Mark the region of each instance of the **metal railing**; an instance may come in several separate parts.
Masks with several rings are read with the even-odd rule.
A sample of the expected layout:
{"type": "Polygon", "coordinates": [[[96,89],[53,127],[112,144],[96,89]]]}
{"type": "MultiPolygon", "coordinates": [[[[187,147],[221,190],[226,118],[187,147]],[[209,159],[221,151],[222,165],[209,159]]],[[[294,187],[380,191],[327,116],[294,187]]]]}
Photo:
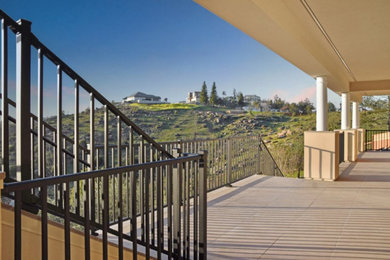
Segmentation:
{"type": "MultiPolygon", "coordinates": [[[[175,155],[177,149],[184,153],[198,153],[204,150],[208,150],[208,166],[209,164],[207,183],[208,181],[208,191],[231,184],[234,182],[255,174],[262,174],[272,176],[284,176],[262,139],[260,135],[251,135],[249,136],[239,136],[222,138],[210,139],[182,140],[172,141],[159,143],[163,148],[171,154],[175,155]]],[[[102,146],[95,146],[95,153],[98,159],[105,148],[102,146]]],[[[115,145],[109,145],[108,148],[111,154],[116,154],[118,147],[115,145]]],[[[141,151],[139,144],[135,144],[133,148],[137,151],[141,151]]],[[[122,144],[121,150],[127,151],[128,147],[122,144]]],[[[143,144],[144,149],[148,149],[148,145],[143,144]]],[[[100,159],[100,165],[103,160],[100,159]]]]}
{"type": "Polygon", "coordinates": [[[389,150],[390,148],[390,131],[388,130],[366,130],[365,137],[365,143],[364,148],[365,146],[365,151],[372,151],[389,150]]]}
{"type": "MultiPolygon", "coordinates": [[[[39,178],[43,178],[81,172],[136,164],[165,159],[173,157],[75,72],[44,45],[31,32],[31,23],[25,20],[20,20],[16,22],[0,9],[1,33],[1,113],[2,117],[1,124],[2,133],[1,138],[1,161],[2,171],[7,173],[6,182],[29,180],[39,178]],[[44,61],[56,66],[57,70],[56,77],[57,95],[56,102],[56,118],[55,127],[48,123],[43,114],[44,92],[44,61]],[[67,75],[74,83],[73,137],[65,136],[63,126],[63,75],[67,75]],[[16,100],[11,100],[8,95],[9,82],[8,77],[9,32],[16,35],[16,100]],[[31,76],[32,50],[37,51],[37,116],[31,113],[31,100],[36,97],[31,95],[31,76]],[[88,93],[89,114],[87,131],[81,127],[79,122],[80,112],[80,90],[88,93]],[[109,143],[116,143],[117,148],[127,145],[127,149],[117,149],[115,154],[110,154],[109,143]],[[104,150],[99,154],[91,153],[100,140],[104,150]],[[99,115],[103,122],[104,128],[99,128],[99,115]],[[10,110],[15,110],[15,118],[10,114],[10,110]],[[146,147],[137,151],[137,147],[146,147]],[[137,146],[138,142],[145,145],[137,146]],[[80,141],[82,135],[85,140],[80,141]],[[101,105],[99,109],[97,103],[101,105]]],[[[61,208],[63,201],[63,185],[55,186],[53,205],[61,208]]],[[[78,186],[75,193],[78,213],[82,205],[81,200],[82,188],[78,186]]]]}
{"type": "Polygon", "coordinates": [[[108,233],[117,236],[118,252],[119,259],[123,259],[124,239],[132,244],[133,259],[137,259],[137,252],[142,251],[147,259],[152,255],[160,260],[164,254],[168,259],[206,259],[207,231],[207,197],[206,193],[207,153],[202,154],[188,154],[178,158],[127,166],[93,171],[4,184],[3,194],[11,198],[14,205],[14,255],[15,259],[21,259],[24,244],[29,242],[23,240],[22,231],[22,209],[35,207],[39,213],[41,220],[41,247],[42,259],[48,259],[49,252],[48,241],[48,222],[50,214],[59,217],[63,221],[64,229],[64,237],[65,259],[70,259],[71,251],[71,225],[84,232],[85,259],[90,259],[90,230],[97,230],[102,240],[103,259],[108,259],[108,233]],[[55,188],[59,186],[63,186],[63,195],[60,211],[49,202],[55,200],[55,188]],[[83,188],[81,208],[77,211],[79,204],[75,203],[77,196],[75,190],[79,186],[83,188]],[[35,194],[36,198],[34,202],[27,203],[23,198],[27,195],[35,194]],[[96,218],[92,216],[91,208],[101,212],[96,218]],[[92,186],[99,187],[93,190],[92,186]]]}
{"type": "Polygon", "coordinates": [[[182,140],[170,142],[164,142],[160,143],[168,152],[172,152],[175,147],[179,147],[183,152],[190,153],[196,153],[202,150],[208,150],[208,163],[209,167],[208,180],[208,190],[213,190],[223,186],[230,185],[234,182],[255,174],[261,174],[273,176],[283,176],[283,175],[274,159],[263,141],[259,135],[254,135],[250,136],[242,136],[202,140],[182,140]]]}
{"type": "Polygon", "coordinates": [[[138,157],[133,149],[134,143],[145,143],[150,145],[150,149],[161,154],[163,159],[173,157],[120,111],[42,43],[31,31],[31,22],[22,19],[16,22],[0,9],[1,33],[1,100],[1,111],[2,117],[1,124],[2,134],[1,138],[2,164],[2,170],[7,173],[7,181],[14,180],[19,181],[78,172],[85,170],[94,170],[102,167],[106,168],[125,164],[129,165],[146,162],[148,157],[138,157]],[[56,80],[57,96],[55,100],[56,106],[56,118],[55,127],[49,124],[43,114],[43,103],[49,99],[45,97],[44,78],[44,62],[54,65],[56,69],[56,80]],[[72,136],[65,136],[63,126],[63,80],[64,75],[73,82],[74,86],[73,100],[74,100],[72,136]],[[8,95],[9,83],[8,77],[9,51],[9,33],[16,35],[16,78],[16,100],[11,100],[8,95]],[[99,140],[105,148],[104,153],[108,152],[108,145],[112,143],[128,145],[128,153],[126,157],[119,151],[114,155],[110,156],[110,160],[101,165],[96,164],[97,157],[89,155],[99,140]],[[81,128],[79,120],[80,114],[80,91],[86,92],[88,96],[83,98],[89,105],[89,117],[87,130],[81,128]],[[37,93],[36,98],[32,93],[31,71],[32,72],[31,64],[37,62],[37,93]],[[104,121],[104,129],[96,127],[100,115],[104,121]],[[35,103],[37,104],[37,115],[32,114],[30,106],[35,103]],[[37,52],[37,61],[32,60],[32,50],[37,52]],[[15,118],[10,114],[10,110],[15,110],[15,118]],[[47,165],[48,157],[52,160],[52,165],[47,165]],[[81,135],[85,140],[80,140],[81,135]],[[37,99],[32,102],[33,97],[37,99]],[[27,148],[29,143],[31,149],[27,148]]]}

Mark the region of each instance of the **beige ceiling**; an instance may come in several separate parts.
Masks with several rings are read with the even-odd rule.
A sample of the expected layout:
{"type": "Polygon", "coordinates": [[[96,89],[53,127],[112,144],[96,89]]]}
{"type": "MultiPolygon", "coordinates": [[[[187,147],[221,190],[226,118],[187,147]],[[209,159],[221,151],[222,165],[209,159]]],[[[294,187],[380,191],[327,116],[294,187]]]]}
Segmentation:
{"type": "Polygon", "coordinates": [[[258,41],[311,76],[328,76],[328,87],[338,93],[349,91],[354,91],[353,98],[358,99],[362,95],[390,94],[390,83],[384,84],[384,80],[390,80],[390,0],[194,0],[196,2],[258,41]],[[359,85],[360,89],[353,88],[352,84],[361,81],[366,83],[359,85]]]}

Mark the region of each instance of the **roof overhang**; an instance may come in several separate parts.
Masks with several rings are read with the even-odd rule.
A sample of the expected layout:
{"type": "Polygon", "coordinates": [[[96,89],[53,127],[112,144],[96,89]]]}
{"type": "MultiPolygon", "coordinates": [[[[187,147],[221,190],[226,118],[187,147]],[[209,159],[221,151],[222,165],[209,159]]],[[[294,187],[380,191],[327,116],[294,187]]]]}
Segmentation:
{"type": "Polygon", "coordinates": [[[351,92],[352,99],[359,100],[362,95],[375,95],[390,94],[390,84],[381,84],[390,80],[390,0],[384,0],[281,0],[193,0],[247,34],[302,70],[313,77],[324,76],[328,77],[328,87],[336,93],[351,92]]]}

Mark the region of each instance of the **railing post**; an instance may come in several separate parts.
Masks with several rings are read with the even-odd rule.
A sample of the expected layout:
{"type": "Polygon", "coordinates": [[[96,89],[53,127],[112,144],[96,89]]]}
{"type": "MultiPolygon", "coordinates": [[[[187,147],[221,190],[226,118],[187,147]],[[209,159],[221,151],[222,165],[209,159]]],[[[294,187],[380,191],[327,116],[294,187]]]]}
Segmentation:
{"type": "MultiPolygon", "coordinates": [[[[182,164],[178,163],[173,165],[172,181],[173,181],[173,211],[173,244],[174,258],[179,260],[181,251],[181,211],[182,189],[182,164]]],[[[182,151],[178,148],[174,148],[172,155],[176,158],[180,157],[182,151]]]]}
{"type": "Polygon", "coordinates": [[[201,151],[200,153],[202,157],[199,162],[199,260],[207,260],[207,176],[208,172],[207,163],[207,155],[208,155],[207,151],[201,151]]]}
{"type": "Polygon", "coordinates": [[[31,139],[30,130],[31,129],[30,122],[30,83],[31,79],[30,75],[31,57],[31,22],[23,19],[17,21],[21,28],[21,32],[16,33],[16,179],[19,181],[31,179],[31,165],[30,157],[31,153],[30,149],[26,149],[26,144],[30,144],[30,137],[31,139]]]}
{"type": "MultiPolygon", "coordinates": [[[[0,206],[0,259],[1,257],[1,252],[3,252],[2,249],[2,210],[0,206]]],[[[6,177],[6,173],[5,172],[1,172],[3,173],[0,173],[0,202],[1,200],[1,190],[3,189],[3,185],[5,177],[6,177]]]]}
{"type": "Polygon", "coordinates": [[[232,140],[233,139],[229,138],[227,140],[227,182],[226,186],[231,187],[232,187],[231,182],[232,184],[232,140]]]}
{"type": "Polygon", "coordinates": [[[261,174],[261,149],[262,151],[261,146],[261,137],[259,134],[258,139],[258,154],[257,158],[258,158],[256,165],[256,168],[257,174],[261,174]]]}
{"type": "Polygon", "coordinates": [[[262,170],[262,166],[265,162],[262,163],[261,160],[263,148],[262,147],[262,143],[261,136],[259,136],[258,152],[258,174],[263,174],[262,170]]]}

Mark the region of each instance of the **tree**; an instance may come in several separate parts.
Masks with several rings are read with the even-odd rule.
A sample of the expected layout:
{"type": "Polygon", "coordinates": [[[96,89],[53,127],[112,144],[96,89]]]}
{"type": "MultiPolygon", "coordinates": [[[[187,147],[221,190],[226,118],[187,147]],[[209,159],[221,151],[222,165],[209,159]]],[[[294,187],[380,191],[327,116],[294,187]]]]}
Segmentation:
{"type": "Polygon", "coordinates": [[[205,105],[208,104],[208,99],[207,86],[204,80],[202,87],[200,95],[200,103],[205,105]]]}
{"type": "Polygon", "coordinates": [[[222,91],[222,95],[225,97],[226,96],[226,92],[224,91],[222,91]]]}
{"type": "Polygon", "coordinates": [[[328,111],[331,112],[335,112],[336,111],[336,107],[332,102],[328,102],[328,111]]]}
{"type": "Polygon", "coordinates": [[[280,109],[285,105],[285,101],[281,99],[278,95],[275,95],[273,100],[271,100],[270,108],[271,107],[273,109],[280,109]]]}
{"type": "Polygon", "coordinates": [[[307,97],[304,101],[300,101],[298,104],[298,107],[301,113],[306,114],[311,114],[313,109],[314,109],[314,106],[313,105],[307,97]]]}
{"type": "Polygon", "coordinates": [[[237,97],[236,89],[233,89],[233,102],[235,102],[237,97]]]}
{"type": "Polygon", "coordinates": [[[214,81],[212,87],[212,88],[210,96],[210,104],[214,106],[215,105],[217,104],[218,100],[217,92],[216,87],[216,85],[214,81]]]}
{"type": "Polygon", "coordinates": [[[256,100],[256,101],[253,102],[253,105],[256,110],[259,110],[260,108],[260,102],[256,100]]]}
{"type": "Polygon", "coordinates": [[[295,116],[299,114],[300,112],[298,107],[296,103],[291,103],[289,106],[289,111],[291,114],[291,115],[295,116]]]}
{"type": "Polygon", "coordinates": [[[237,101],[239,106],[242,107],[244,104],[244,97],[242,92],[239,92],[237,96],[237,101]]]}

